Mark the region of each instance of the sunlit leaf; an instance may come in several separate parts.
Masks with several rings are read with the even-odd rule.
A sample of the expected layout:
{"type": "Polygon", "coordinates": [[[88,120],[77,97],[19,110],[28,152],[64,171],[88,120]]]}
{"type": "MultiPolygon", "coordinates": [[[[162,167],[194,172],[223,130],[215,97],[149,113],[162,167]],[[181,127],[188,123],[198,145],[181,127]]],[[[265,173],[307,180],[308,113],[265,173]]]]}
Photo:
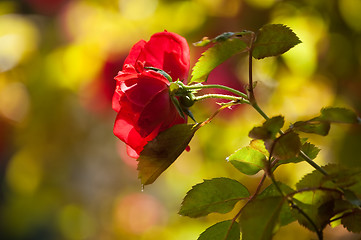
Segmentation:
{"type": "Polygon", "coordinates": [[[160,133],[156,138],[151,141],[145,146],[138,159],[138,176],[141,180],[141,183],[145,185],[153,183],[178,157],[185,149],[188,145],[192,138],[194,134],[198,129],[198,125],[192,124],[178,124],[160,133]]]}
{"type": "Polygon", "coordinates": [[[263,139],[261,140],[273,139],[283,126],[284,124],[284,117],[282,116],[275,116],[265,121],[261,127],[254,127],[249,133],[249,137],[253,138],[254,139],[263,139]]]}
{"type": "Polygon", "coordinates": [[[240,227],[237,221],[227,220],[226,221],[220,222],[215,224],[208,228],[199,236],[198,240],[239,240],[240,238],[240,227]]]}
{"type": "Polygon", "coordinates": [[[258,151],[266,156],[270,155],[269,154],[268,150],[266,148],[263,140],[255,139],[253,139],[250,143],[250,147],[258,151]]]}
{"type": "Polygon", "coordinates": [[[240,149],[228,157],[227,160],[236,168],[241,172],[248,175],[252,175],[255,174],[265,167],[266,156],[260,152],[248,146],[241,149],[240,149]]]}
{"type": "Polygon", "coordinates": [[[355,210],[351,213],[342,218],[341,223],[350,231],[356,233],[361,232],[361,210],[359,209],[353,209],[355,210]]]}
{"type": "Polygon", "coordinates": [[[269,24],[262,27],[257,34],[257,38],[254,44],[252,56],[257,59],[261,59],[267,57],[276,56],[284,53],[293,47],[301,42],[294,32],[286,26],[281,24],[269,24]]]}
{"type": "Polygon", "coordinates": [[[210,180],[204,180],[204,182],[196,185],[188,192],[183,201],[179,214],[182,215],[192,217],[198,217],[205,216],[212,212],[225,213],[231,211],[236,203],[244,198],[248,197],[249,195],[247,188],[237,181],[232,179],[226,178],[214,178],[210,180]]]}
{"type": "Polygon", "coordinates": [[[195,65],[192,71],[192,77],[190,82],[202,82],[206,81],[208,76],[212,70],[229,58],[234,55],[241,52],[246,49],[247,46],[245,42],[238,38],[231,38],[220,42],[209,48],[204,52],[195,65]]]}
{"type": "Polygon", "coordinates": [[[338,123],[360,123],[360,118],[358,118],[356,114],[352,111],[348,109],[344,108],[343,108],[327,107],[329,108],[325,108],[321,109],[321,117],[320,115],[319,119],[326,121],[338,123]]]}
{"type": "Polygon", "coordinates": [[[283,197],[267,197],[269,198],[256,199],[248,203],[244,208],[240,216],[240,223],[242,231],[242,240],[266,240],[271,239],[275,231],[279,224],[279,219],[281,210],[284,203],[283,197]]]}
{"type": "Polygon", "coordinates": [[[301,142],[299,137],[297,133],[293,132],[289,132],[282,135],[271,143],[266,142],[266,147],[270,153],[271,152],[272,152],[272,156],[280,160],[285,160],[297,156],[301,148],[301,142]]]}

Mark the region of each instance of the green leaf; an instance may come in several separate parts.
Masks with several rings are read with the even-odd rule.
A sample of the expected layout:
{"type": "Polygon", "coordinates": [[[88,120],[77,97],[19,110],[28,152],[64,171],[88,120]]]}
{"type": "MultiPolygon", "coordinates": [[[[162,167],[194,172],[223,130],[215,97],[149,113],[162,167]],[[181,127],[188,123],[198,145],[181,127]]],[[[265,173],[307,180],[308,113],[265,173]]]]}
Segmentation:
{"type": "Polygon", "coordinates": [[[246,187],[245,188],[242,184],[235,180],[227,178],[214,178],[210,180],[204,180],[204,182],[196,185],[188,192],[183,201],[179,214],[184,216],[193,217],[198,217],[205,216],[212,212],[225,213],[231,211],[236,203],[244,198],[249,197],[249,193],[246,187]]]}
{"type": "Polygon", "coordinates": [[[261,127],[254,127],[249,133],[249,137],[253,138],[254,139],[260,139],[264,140],[271,139],[275,138],[276,134],[280,131],[284,124],[284,117],[282,116],[275,116],[265,121],[261,127]]]}
{"type": "MultiPolygon", "coordinates": [[[[316,158],[320,150],[320,149],[316,147],[316,146],[308,142],[306,142],[302,145],[301,149],[305,154],[306,155],[312,160],[316,158]]],[[[302,157],[298,156],[287,159],[279,161],[277,164],[278,165],[289,163],[296,163],[304,161],[304,160],[302,157]]]]}
{"type": "Polygon", "coordinates": [[[221,222],[217,223],[212,226],[208,228],[199,236],[198,240],[239,240],[240,238],[240,228],[239,224],[235,221],[229,220],[228,220],[221,222]]]}
{"type": "Polygon", "coordinates": [[[241,172],[248,175],[252,175],[255,174],[265,167],[266,156],[260,152],[248,146],[246,147],[238,150],[227,158],[228,161],[236,168],[241,172]]]}
{"type": "Polygon", "coordinates": [[[361,193],[360,189],[361,181],[361,169],[355,168],[349,169],[344,166],[339,165],[335,164],[330,164],[322,167],[328,172],[328,176],[323,175],[323,174],[316,170],[304,176],[296,185],[296,189],[311,188],[324,187],[331,188],[335,189],[340,188],[348,189],[358,194],[361,193]]]}
{"type": "Polygon", "coordinates": [[[301,142],[299,137],[297,133],[291,131],[286,133],[282,135],[270,144],[269,145],[266,141],[266,147],[270,153],[271,152],[272,152],[272,156],[276,158],[276,159],[283,160],[289,159],[294,157],[297,156],[301,148],[301,142]],[[272,149],[273,151],[270,150],[272,149]]]}
{"type": "Polygon", "coordinates": [[[242,231],[242,240],[266,240],[271,239],[276,230],[279,225],[279,218],[282,207],[284,203],[283,197],[267,197],[269,198],[257,199],[249,202],[244,208],[240,216],[240,223],[242,231]]]}
{"type": "Polygon", "coordinates": [[[267,156],[269,156],[269,153],[265,146],[264,141],[262,140],[257,139],[253,139],[250,143],[250,147],[258,151],[264,155],[267,156]]]}
{"type": "Polygon", "coordinates": [[[319,118],[315,118],[307,121],[299,121],[295,123],[292,125],[292,129],[296,131],[299,131],[307,133],[317,134],[323,136],[324,136],[328,135],[330,128],[330,123],[327,121],[321,121],[317,119],[319,118]]]}
{"type": "Polygon", "coordinates": [[[341,219],[341,223],[350,231],[356,233],[361,232],[361,210],[359,209],[354,209],[354,210],[351,214],[347,215],[341,219]]]}
{"type": "Polygon", "coordinates": [[[195,65],[192,71],[192,77],[189,83],[196,82],[202,82],[206,81],[208,76],[212,70],[229,58],[234,55],[241,52],[246,49],[247,46],[245,42],[238,38],[232,38],[224,41],[220,42],[213,46],[209,48],[204,52],[195,65]]]}
{"type": "Polygon", "coordinates": [[[137,168],[138,172],[138,176],[141,180],[141,183],[145,185],[153,183],[178,157],[185,149],[188,145],[192,138],[195,132],[199,129],[199,125],[191,124],[178,124],[160,133],[156,138],[149,142],[145,146],[138,159],[138,166],[137,168]]]}
{"type": "Polygon", "coordinates": [[[351,123],[349,124],[356,123],[360,123],[360,119],[354,112],[350,110],[345,108],[328,107],[326,108],[321,109],[321,115],[319,118],[320,120],[338,123],[351,123]]]}
{"type": "MultiPolygon", "coordinates": [[[[345,211],[344,206],[348,206],[348,208],[359,207],[360,201],[353,191],[353,188],[360,183],[361,174],[359,169],[347,169],[339,165],[334,164],[330,164],[323,167],[330,175],[326,176],[316,170],[311,173],[304,176],[296,185],[297,190],[301,192],[294,195],[295,200],[298,206],[302,208],[310,217],[315,223],[319,229],[321,229],[326,226],[330,218],[341,211],[345,211]],[[342,197],[347,200],[348,205],[343,204],[340,209],[339,203],[342,197]],[[338,189],[342,188],[342,192],[338,189]]],[[[298,214],[297,217],[299,222],[314,232],[313,226],[302,216],[298,214]]]]}
{"type": "MultiPolygon", "coordinates": [[[[299,192],[294,195],[293,201],[312,221],[316,226],[318,230],[322,229],[328,224],[330,220],[335,214],[334,210],[335,202],[341,199],[341,195],[334,191],[330,191],[323,189],[315,189],[313,190],[306,190],[299,192]]],[[[300,224],[312,231],[316,231],[315,227],[311,223],[297,208],[293,208],[292,212],[300,224]]]]}
{"type": "MultiPolygon", "coordinates": [[[[284,201],[281,209],[279,218],[279,222],[281,226],[284,226],[296,220],[292,214],[292,213],[287,201],[284,201]]],[[[277,188],[274,184],[271,184],[260,193],[257,198],[262,199],[272,197],[282,197],[277,188]]],[[[287,195],[293,193],[294,191],[292,188],[285,184],[281,182],[277,182],[278,185],[284,194],[287,195]]]]}
{"type": "Polygon", "coordinates": [[[301,42],[300,40],[292,30],[286,26],[281,24],[269,24],[262,27],[258,32],[256,41],[254,42],[252,56],[257,59],[261,59],[267,57],[276,56],[282,54],[286,52],[293,47],[301,42]]]}
{"type": "Polygon", "coordinates": [[[324,136],[328,135],[330,128],[330,123],[351,123],[349,124],[357,123],[361,123],[361,119],[352,111],[344,108],[339,108],[330,107],[321,109],[321,113],[320,116],[314,118],[307,121],[299,121],[293,124],[291,127],[293,130],[308,133],[318,134],[319,135],[324,136]]]}

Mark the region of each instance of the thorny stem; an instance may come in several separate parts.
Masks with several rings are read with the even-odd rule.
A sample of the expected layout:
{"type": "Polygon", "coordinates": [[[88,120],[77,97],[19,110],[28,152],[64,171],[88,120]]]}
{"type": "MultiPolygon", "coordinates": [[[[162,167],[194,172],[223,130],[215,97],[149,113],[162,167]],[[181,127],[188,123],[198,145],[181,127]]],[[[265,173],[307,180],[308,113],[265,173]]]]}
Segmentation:
{"type": "Polygon", "coordinates": [[[254,95],[253,86],[253,75],[252,70],[253,72],[252,61],[253,43],[255,39],[255,34],[253,33],[252,32],[251,37],[249,51],[249,56],[248,61],[249,59],[249,79],[248,90],[249,100],[252,106],[253,106],[257,105],[256,100],[254,95]]]}
{"type": "Polygon", "coordinates": [[[195,90],[208,89],[212,88],[225,90],[235,94],[242,97],[242,98],[247,99],[249,99],[248,98],[246,94],[232,88],[225,86],[216,84],[212,84],[204,85],[200,83],[199,84],[189,85],[184,85],[183,87],[188,90],[195,90]]]}
{"type": "Polygon", "coordinates": [[[242,97],[238,97],[230,95],[218,94],[207,94],[199,96],[198,96],[194,98],[195,101],[204,100],[204,99],[213,98],[223,99],[230,100],[241,103],[245,103],[249,104],[249,101],[245,99],[242,97]]]}

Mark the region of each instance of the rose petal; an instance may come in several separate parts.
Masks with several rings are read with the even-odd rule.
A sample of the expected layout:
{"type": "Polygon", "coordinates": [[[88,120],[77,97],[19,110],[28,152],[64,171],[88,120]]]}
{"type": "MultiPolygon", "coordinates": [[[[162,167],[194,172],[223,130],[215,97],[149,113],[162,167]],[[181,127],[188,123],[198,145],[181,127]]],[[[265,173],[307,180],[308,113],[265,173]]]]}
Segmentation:
{"type": "Polygon", "coordinates": [[[131,49],[128,56],[127,57],[124,62],[123,71],[126,65],[130,65],[135,66],[136,61],[137,61],[140,54],[146,43],[146,41],[142,40],[141,40],[137,42],[131,49]]]}
{"type": "Polygon", "coordinates": [[[135,130],[134,126],[125,120],[122,115],[118,114],[115,122],[114,129],[114,133],[117,137],[128,145],[133,149],[136,151],[141,151],[144,146],[147,142],[143,137],[141,137],[139,133],[135,130]]]}
{"type": "Polygon", "coordinates": [[[158,127],[159,128],[161,127],[164,121],[166,121],[170,117],[174,117],[169,115],[171,111],[170,101],[168,89],[164,89],[164,90],[155,95],[144,108],[139,117],[138,121],[138,125],[139,129],[138,130],[141,136],[146,137],[158,127]]]}
{"type": "Polygon", "coordinates": [[[112,106],[113,110],[116,110],[114,111],[119,112],[120,108],[120,104],[119,102],[121,98],[122,93],[119,88],[120,87],[117,83],[117,85],[112,98],[112,106]]]}
{"type": "Polygon", "coordinates": [[[127,146],[127,152],[128,156],[133,157],[131,158],[136,158],[136,160],[139,156],[139,154],[132,148],[128,145],[127,146]]]}
{"type": "Polygon", "coordinates": [[[148,42],[144,45],[144,49],[140,53],[138,61],[145,61],[146,66],[150,66],[158,68],[163,70],[169,74],[175,82],[178,79],[182,80],[187,78],[190,65],[190,58],[189,47],[187,41],[181,36],[177,34],[169,32],[164,31],[153,35],[148,42]]]}
{"type": "MultiPolygon", "coordinates": [[[[131,81],[127,81],[123,83],[120,85],[122,92],[124,92],[128,99],[133,103],[140,106],[144,106],[157,94],[162,91],[166,89],[168,89],[167,84],[163,81],[156,78],[151,78],[143,74],[139,76],[138,77],[138,78],[131,81]]],[[[163,75],[162,78],[164,78],[163,75]]]]}

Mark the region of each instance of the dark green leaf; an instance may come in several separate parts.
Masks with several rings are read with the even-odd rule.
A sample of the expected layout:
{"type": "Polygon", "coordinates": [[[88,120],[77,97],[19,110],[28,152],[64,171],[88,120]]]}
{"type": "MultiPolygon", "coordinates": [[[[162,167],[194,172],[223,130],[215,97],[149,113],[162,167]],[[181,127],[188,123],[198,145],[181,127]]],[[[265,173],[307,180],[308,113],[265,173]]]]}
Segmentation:
{"type": "Polygon", "coordinates": [[[338,123],[360,123],[360,120],[354,112],[348,109],[343,108],[327,107],[328,108],[323,108],[321,111],[321,115],[319,119],[326,121],[338,123]]]}
{"type": "Polygon", "coordinates": [[[192,71],[192,77],[190,82],[202,82],[206,81],[208,76],[212,70],[229,58],[234,55],[241,52],[246,49],[247,46],[245,42],[238,38],[232,38],[224,41],[220,42],[206,50],[199,59],[195,65],[192,71]]]}
{"type": "Polygon", "coordinates": [[[240,223],[242,231],[242,240],[266,240],[271,239],[273,235],[279,226],[279,217],[284,201],[283,197],[268,197],[270,198],[256,199],[249,202],[244,208],[240,216],[240,223]]]}
{"type": "Polygon", "coordinates": [[[178,124],[160,133],[156,138],[151,141],[145,146],[138,159],[138,176],[141,180],[141,183],[145,185],[153,183],[178,157],[185,149],[189,143],[197,129],[199,125],[191,124],[178,124]]]}
{"type": "Polygon", "coordinates": [[[205,216],[212,212],[225,213],[231,211],[236,203],[244,198],[249,197],[249,193],[246,187],[245,188],[242,184],[235,180],[227,178],[215,178],[210,180],[204,180],[204,182],[196,185],[188,192],[183,201],[179,214],[182,215],[192,217],[198,217],[205,216]]]}
{"type": "Polygon", "coordinates": [[[298,190],[308,188],[313,188],[324,187],[335,188],[337,187],[333,184],[329,182],[329,177],[323,175],[323,174],[316,170],[315,170],[310,173],[305,175],[296,185],[296,187],[298,190]]]}
{"type": "Polygon", "coordinates": [[[254,43],[254,47],[253,49],[252,56],[257,59],[261,59],[267,57],[276,56],[284,53],[293,47],[301,42],[294,32],[286,26],[281,24],[269,24],[262,27],[257,35],[257,39],[254,43]]]}
{"type": "Polygon", "coordinates": [[[266,147],[271,153],[271,149],[273,149],[272,154],[272,156],[276,158],[276,159],[283,160],[289,159],[294,157],[297,156],[301,148],[301,142],[299,137],[297,133],[293,132],[289,132],[282,135],[274,141],[273,142],[271,146],[268,146],[268,145],[266,141],[266,147]]]}
{"type": "Polygon", "coordinates": [[[302,191],[294,195],[293,202],[313,221],[314,225],[296,208],[293,208],[292,212],[300,224],[306,227],[312,231],[316,231],[314,224],[319,231],[324,228],[329,222],[331,218],[335,215],[334,208],[335,201],[337,201],[342,198],[339,193],[322,189],[316,189],[314,190],[302,191]]]}
{"type": "Polygon", "coordinates": [[[284,124],[284,120],[283,116],[275,116],[265,121],[261,127],[254,127],[249,133],[249,137],[253,138],[254,139],[263,139],[261,140],[273,139],[283,126],[284,124]]]}
{"type": "Polygon", "coordinates": [[[232,220],[225,220],[227,221],[220,222],[208,228],[199,236],[198,240],[239,240],[240,238],[240,229],[239,225],[236,221],[232,223],[232,220]]]}
{"type": "Polygon", "coordinates": [[[330,128],[330,123],[327,121],[321,121],[316,119],[312,119],[308,121],[299,121],[293,124],[292,128],[296,131],[301,131],[301,132],[317,134],[323,136],[324,136],[328,135],[330,128]]]}
{"type": "Polygon", "coordinates": [[[236,168],[241,172],[248,175],[252,175],[257,173],[259,171],[264,168],[265,162],[267,157],[260,152],[248,146],[244,148],[240,149],[228,157],[227,160],[236,168]]]}
{"type": "MultiPolygon", "coordinates": [[[[312,160],[316,158],[320,150],[319,148],[318,148],[314,145],[308,142],[307,142],[302,145],[301,150],[306,155],[312,160]]],[[[304,160],[301,156],[297,156],[288,159],[279,161],[277,164],[278,165],[289,163],[296,163],[304,161],[304,160]]]]}
{"type": "Polygon", "coordinates": [[[356,233],[361,232],[361,210],[359,209],[354,209],[354,211],[350,214],[346,216],[341,219],[341,222],[349,231],[354,232],[356,233]]]}
{"type": "Polygon", "coordinates": [[[361,173],[361,169],[354,168],[350,169],[340,165],[332,164],[328,164],[322,168],[328,172],[328,176],[323,175],[323,174],[316,170],[304,176],[296,185],[297,189],[322,187],[331,188],[335,189],[340,188],[348,189],[356,193],[361,193],[360,189],[361,173]]]}
{"type": "MultiPolygon", "coordinates": [[[[284,226],[296,220],[293,216],[290,208],[287,201],[284,201],[280,212],[279,221],[281,226],[284,226]]],[[[271,184],[260,193],[257,198],[260,199],[271,197],[282,197],[277,188],[274,184],[271,184]]],[[[294,192],[294,190],[287,185],[283,183],[279,182],[277,182],[278,185],[284,194],[286,195],[290,194],[294,192]]]]}
{"type": "Polygon", "coordinates": [[[350,203],[355,206],[360,207],[361,207],[361,201],[356,195],[353,191],[346,189],[343,190],[343,191],[345,199],[350,203]]]}
{"type": "MultiPolygon", "coordinates": [[[[355,207],[359,206],[360,201],[352,190],[360,181],[360,170],[356,169],[347,169],[341,166],[333,164],[322,167],[330,174],[326,176],[316,170],[311,173],[304,176],[296,185],[297,189],[301,192],[294,196],[297,201],[299,206],[307,213],[321,230],[329,221],[332,216],[346,210],[343,206],[355,207]],[[342,195],[347,200],[348,204],[339,205],[342,195]]],[[[300,215],[297,216],[299,222],[312,230],[312,225],[305,218],[300,215]]]]}

